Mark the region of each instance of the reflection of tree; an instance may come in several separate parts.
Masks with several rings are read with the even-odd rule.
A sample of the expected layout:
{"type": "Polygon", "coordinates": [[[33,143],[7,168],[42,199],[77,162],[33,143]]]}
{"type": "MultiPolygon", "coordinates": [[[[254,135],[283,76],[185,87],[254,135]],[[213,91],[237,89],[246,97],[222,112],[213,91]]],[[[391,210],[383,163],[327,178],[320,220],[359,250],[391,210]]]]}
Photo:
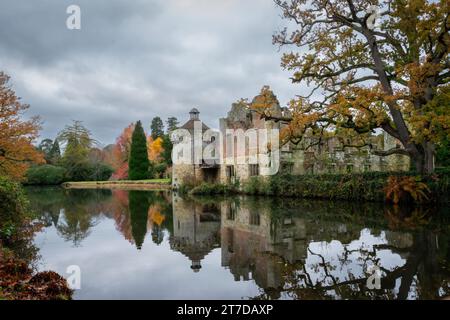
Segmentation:
{"type": "Polygon", "coordinates": [[[75,246],[79,246],[82,240],[86,238],[90,233],[90,228],[96,225],[96,221],[94,220],[92,215],[90,211],[83,206],[76,206],[71,208],[66,208],[63,212],[63,218],[60,222],[56,227],[60,235],[67,241],[72,241],[75,246]]]}
{"type": "Polygon", "coordinates": [[[222,212],[222,242],[223,260],[238,281],[242,278],[235,269],[251,270],[251,277],[261,289],[262,294],[254,298],[335,299],[434,299],[450,294],[448,265],[450,250],[448,223],[445,217],[418,210],[394,212],[395,208],[391,208],[390,214],[398,218],[394,223],[383,218],[382,212],[389,209],[378,205],[373,206],[334,202],[278,200],[268,201],[260,199],[254,200],[241,199],[235,215],[241,219],[230,219],[226,212],[222,212]],[[382,277],[380,290],[368,290],[367,281],[371,274],[367,268],[373,265],[379,266],[382,277]],[[261,226],[253,226],[248,223],[252,210],[261,214],[261,226]],[[389,227],[394,227],[399,231],[389,231],[389,227]]]}
{"type": "Polygon", "coordinates": [[[417,207],[410,210],[403,210],[400,206],[396,205],[394,206],[385,208],[385,217],[389,224],[389,228],[394,230],[401,229],[407,229],[411,230],[420,228],[427,225],[430,221],[433,211],[431,208],[417,207]]]}
{"type": "Polygon", "coordinates": [[[349,246],[344,246],[337,259],[331,259],[321,252],[314,252],[308,247],[308,257],[318,257],[314,263],[301,261],[291,264],[278,256],[267,257],[282,266],[282,284],[277,288],[272,288],[256,298],[260,299],[275,295],[274,291],[278,292],[278,297],[282,294],[295,299],[381,299],[435,299],[441,296],[450,295],[450,290],[449,286],[450,274],[445,268],[445,260],[441,261],[437,258],[436,235],[428,232],[422,232],[414,235],[412,246],[405,248],[387,244],[377,244],[368,249],[363,246],[355,249],[349,249],[349,246]],[[382,273],[380,290],[370,290],[367,286],[367,281],[370,275],[366,268],[371,265],[377,265],[382,273]],[[379,252],[389,250],[393,254],[397,253],[406,257],[404,264],[389,268],[383,266],[383,259],[379,252]],[[363,275],[353,273],[355,261],[365,271],[363,275]],[[346,268],[345,265],[353,265],[353,268],[346,268]],[[350,259],[353,254],[357,259],[350,259]]]}
{"type": "Polygon", "coordinates": [[[115,224],[116,228],[123,236],[127,240],[134,244],[134,240],[132,234],[131,220],[130,216],[129,203],[129,192],[124,190],[113,190],[113,198],[110,204],[110,208],[107,213],[115,220],[115,224]]]}
{"type": "Polygon", "coordinates": [[[54,226],[62,237],[68,241],[72,241],[77,247],[89,234],[91,229],[97,222],[101,215],[114,219],[116,228],[125,238],[134,244],[136,238],[143,242],[143,230],[147,230],[145,225],[148,224],[152,230],[152,237],[155,243],[163,242],[165,228],[171,232],[173,225],[173,217],[171,200],[168,193],[151,191],[131,192],[124,190],[70,190],[54,187],[52,188],[27,188],[28,196],[35,212],[39,214],[39,220],[47,227],[54,226]],[[130,204],[129,194],[138,194],[137,198],[142,199],[147,205],[151,204],[153,209],[149,210],[148,220],[143,217],[142,209],[139,209],[139,200],[130,204]],[[130,211],[131,206],[136,211],[132,218],[130,211]]]}
{"type": "Polygon", "coordinates": [[[34,211],[40,214],[39,220],[48,227],[54,225],[61,237],[68,241],[72,241],[76,246],[80,245],[81,241],[88,236],[91,227],[95,225],[95,220],[103,211],[104,206],[111,198],[111,192],[107,190],[68,190],[53,187],[55,188],[30,188],[27,193],[31,204],[34,211]]]}
{"type": "Polygon", "coordinates": [[[156,204],[149,207],[148,215],[150,219],[149,220],[153,242],[158,245],[162,243],[164,238],[164,234],[162,226],[166,216],[161,213],[161,208],[159,204],[156,204]]]}
{"type": "Polygon", "coordinates": [[[132,234],[137,248],[141,249],[144,242],[145,236],[147,232],[147,228],[148,210],[149,204],[147,194],[146,192],[136,191],[129,191],[129,205],[131,221],[132,234]]]}
{"type": "Polygon", "coordinates": [[[56,226],[58,232],[66,241],[72,241],[75,246],[79,246],[81,243],[90,233],[91,228],[97,224],[97,220],[99,216],[103,211],[105,203],[111,198],[111,193],[106,190],[65,190],[66,195],[65,195],[61,212],[62,214],[56,226]]]}

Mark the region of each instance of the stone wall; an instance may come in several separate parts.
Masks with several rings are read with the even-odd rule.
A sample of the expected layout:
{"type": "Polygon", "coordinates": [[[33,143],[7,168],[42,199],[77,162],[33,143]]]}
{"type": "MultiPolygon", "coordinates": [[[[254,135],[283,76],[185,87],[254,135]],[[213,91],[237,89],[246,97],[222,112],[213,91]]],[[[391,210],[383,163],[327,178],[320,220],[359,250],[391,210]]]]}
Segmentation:
{"type": "MultiPolygon", "coordinates": [[[[345,173],[375,171],[408,171],[410,164],[409,157],[402,155],[391,155],[387,157],[376,156],[372,153],[371,149],[388,150],[399,145],[398,141],[383,132],[368,139],[372,149],[367,146],[362,148],[344,147],[344,142],[336,137],[324,138],[318,142],[316,137],[306,138],[298,145],[288,143],[280,147],[280,158],[279,173],[302,174],[345,173]]],[[[233,103],[227,117],[219,119],[219,124],[222,141],[220,153],[222,163],[214,170],[207,171],[199,165],[173,165],[173,187],[177,188],[183,184],[183,180],[228,183],[236,181],[244,182],[254,175],[255,168],[250,165],[254,160],[259,161],[256,155],[264,153],[258,146],[249,148],[248,143],[250,136],[245,137],[239,141],[236,135],[227,135],[227,129],[241,130],[246,131],[250,129],[275,129],[280,130],[284,127],[278,122],[265,120],[257,113],[248,109],[247,105],[243,102],[233,103]],[[228,166],[233,166],[234,176],[230,178],[228,166]],[[242,151],[236,147],[237,143],[244,143],[245,147],[242,151]]],[[[273,115],[284,115],[287,111],[281,107],[274,94],[270,109],[273,115]]],[[[266,169],[259,165],[259,175],[265,175],[266,169]]],[[[257,103],[263,97],[259,95],[254,98],[252,103],[257,103]]],[[[352,141],[346,141],[345,145],[353,145],[352,141]]]]}

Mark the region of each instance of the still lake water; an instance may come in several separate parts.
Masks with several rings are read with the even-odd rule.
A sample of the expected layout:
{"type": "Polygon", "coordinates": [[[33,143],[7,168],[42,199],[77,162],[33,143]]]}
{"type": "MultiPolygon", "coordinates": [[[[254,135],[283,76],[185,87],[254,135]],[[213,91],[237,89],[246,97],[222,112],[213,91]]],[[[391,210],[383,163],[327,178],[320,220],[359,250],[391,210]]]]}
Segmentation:
{"type": "Polygon", "coordinates": [[[450,295],[450,219],[433,217],[429,222],[420,211],[409,214],[409,218],[399,219],[396,209],[374,204],[337,203],[320,201],[256,198],[226,198],[222,197],[186,199],[168,192],[108,190],[66,190],[58,188],[28,189],[29,200],[45,226],[35,237],[34,242],[39,249],[38,270],[53,270],[67,277],[67,266],[76,265],[81,268],[81,289],[75,292],[74,299],[354,299],[366,298],[395,299],[436,299],[450,295]],[[379,283],[381,288],[372,290],[367,288],[368,277],[376,288],[379,283]],[[373,275],[378,273],[382,276],[380,281],[373,275]]]}

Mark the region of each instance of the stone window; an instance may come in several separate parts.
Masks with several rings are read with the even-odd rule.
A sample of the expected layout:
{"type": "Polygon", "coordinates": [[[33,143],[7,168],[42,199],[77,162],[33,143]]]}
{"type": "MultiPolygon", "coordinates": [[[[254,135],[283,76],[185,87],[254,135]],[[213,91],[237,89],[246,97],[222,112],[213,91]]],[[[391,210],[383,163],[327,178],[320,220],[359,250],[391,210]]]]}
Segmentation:
{"type": "Polygon", "coordinates": [[[250,222],[249,220],[250,225],[255,225],[259,226],[260,224],[260,217],[259,213],[250,213],[250,222]]]}
{"type": "Polygon", "coordinates": [[[249,175],[252,176],[258,176],[259,174],[259,164],[250,164],[249,167],[249,175]]]}
{"type": "Polygon", "coordinates": [[[236,216],[236,209],[234,205],[232,204],[231,204],[228,209],[227,216],[227,220],[229,220],[234,221],[236,216]]]}
{"type": "Polygon", "coordinates": [[[230,165],[226,167],[226,173],[227,177],[229,177],[230,178],[235,176],[235,172],[234,167],[233,165],[230,165]]]}

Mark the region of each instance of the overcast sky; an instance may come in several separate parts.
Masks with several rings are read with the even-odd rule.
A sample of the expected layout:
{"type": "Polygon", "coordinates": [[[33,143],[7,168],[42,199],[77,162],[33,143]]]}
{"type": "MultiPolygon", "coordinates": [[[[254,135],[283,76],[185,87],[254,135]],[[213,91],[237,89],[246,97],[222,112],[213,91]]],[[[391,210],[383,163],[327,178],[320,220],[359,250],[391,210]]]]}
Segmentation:
{"type": "Polygon", "coordinates": [[[218,118],[225,116],[234,101],[240,98],[251,98],[257,94],[263,85],[270,85],[284,106],[300,89],[289,82],[289,73],[280,68],[281,53],[272,43],[272,34],[287,23],[280,16],[280,11],[271,0],[24,0],[0,0],[0,68],[11,76],[14,88],[23,101],[32,105],[29,114],[40,115],[45,123],[41,137],[54,138],[58,131],[72,120],[82,120],[98,140],[105,144],[111,143],[129,123],[142,119],[147,131],[153,116],[159,116],[164,119],[174,115],[182,122],[186,121],[188,111],[193,107],[199,108],[201,117],[210,127],[218,127],[218,118]],[[66,25],[66,9],[71,3],[81,6],[81,30],[67,30],[66,25]]]}

